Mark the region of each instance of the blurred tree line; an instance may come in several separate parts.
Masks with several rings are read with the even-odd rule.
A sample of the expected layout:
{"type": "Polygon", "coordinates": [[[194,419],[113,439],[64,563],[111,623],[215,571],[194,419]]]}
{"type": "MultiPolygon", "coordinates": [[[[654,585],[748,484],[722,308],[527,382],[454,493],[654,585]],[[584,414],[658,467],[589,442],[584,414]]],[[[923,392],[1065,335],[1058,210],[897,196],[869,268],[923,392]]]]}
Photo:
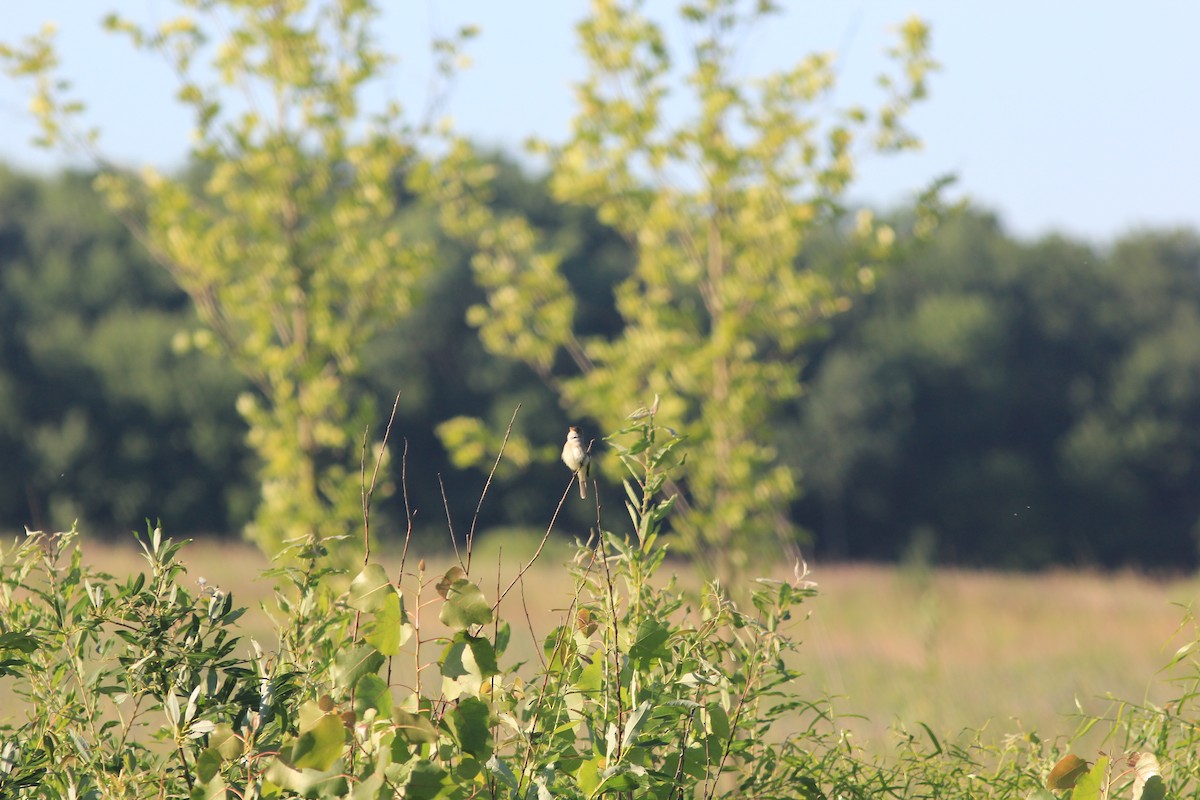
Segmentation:
{"type": "MultiPolygon", "coordinates": [[[[793,521],[812,535],[811,551],[823,557],[896,559],[918,547],[946,562],[1029,567],[1060,563],[1196,566],[1200,473],[1200,236],[1186,231],[1136,233],[1102,248],[1055,236],[1031,243],[1016,240],[989,214],[967,211],[948,220],[927,245],[910,252],[830,326],[829,338],[808,344],[793,368],[809,389],[774,420],[786,457],[807,492],[793,507],[793,521]]],[[[112,217],[84,174],[35,177],[3,169],[0,180],[0,529],[67,525],[75,518],[96,533],[123,533],[145,518],[162,518],[179,532],[229,534],[239,531],[255,510],[255,466],[234,401],[247,385],[229,363],[186,345],[199,325],[185,297],[112,217]]],[[[555,458],[568,421],[553,393],[528,365],[488,354],[466,321],[468,307],[482,302],[463,244],[442,239],[438,263],[410,314],[372,339],[355,390],[387,409],[396,391],[402,392],[394,436],[407,442],[407,483],[419,530],[444,539],[443,487],[458,529],[468,524],[487,473],[454,466],[434,431],[444,420],[471,415],[501,433],[519,404],[515,430],[528,447],[505,460],[479,519],[480,527],[542,527],[567,478],[555,458]]],[[[578,300],[577,327],[589,335],[615,338],[622,328],[612,293],[631,268],[628,245],[587,208],[556,202],[546,186],[498,157],[492,205],[520,213],[563,253],[562,271],[578,300]]],[[[849,239],[832,226],[803,257],[833,259],[849,239]]],[[[403,500],[398,492],[380,508],[379,533],[402,530],[403,500]]],[[[571,504],[569,529],[585,530],[590,510],[571,504]]],[[[391,479],[399,482],[403,461],[394,460],[391,479]]]]}

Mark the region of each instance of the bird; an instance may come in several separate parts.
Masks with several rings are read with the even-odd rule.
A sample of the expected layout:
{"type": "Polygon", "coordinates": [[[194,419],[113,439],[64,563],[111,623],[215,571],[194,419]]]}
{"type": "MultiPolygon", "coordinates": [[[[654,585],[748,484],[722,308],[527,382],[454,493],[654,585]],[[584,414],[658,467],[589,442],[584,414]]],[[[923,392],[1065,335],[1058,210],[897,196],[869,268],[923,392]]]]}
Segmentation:
{"type": "Polygon", "coordinates": [[[586,499],[587,495],[587,480],[590,470],[590,457],[583,445],[578,427],[571,426],[568,431],[567,438],[562,451],[562,460],[569,469],[578,477],[581,498],[586,499]]]}

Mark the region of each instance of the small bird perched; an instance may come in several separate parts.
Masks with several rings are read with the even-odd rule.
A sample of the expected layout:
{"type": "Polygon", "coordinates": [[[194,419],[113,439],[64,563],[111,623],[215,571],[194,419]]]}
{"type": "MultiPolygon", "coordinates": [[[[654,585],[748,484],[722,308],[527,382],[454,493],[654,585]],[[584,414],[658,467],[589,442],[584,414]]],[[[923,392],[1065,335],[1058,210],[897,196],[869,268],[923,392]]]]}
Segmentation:
{"type": "Polygon", "coordinates": [[[562,451],[562,460],[571,471],[575,473],[578,478],[581,498],[587,499],[587,480],[590,470],[590,457],[583,445],[578,427],[572,426],[568,430],[567,438],[562,451]]]}

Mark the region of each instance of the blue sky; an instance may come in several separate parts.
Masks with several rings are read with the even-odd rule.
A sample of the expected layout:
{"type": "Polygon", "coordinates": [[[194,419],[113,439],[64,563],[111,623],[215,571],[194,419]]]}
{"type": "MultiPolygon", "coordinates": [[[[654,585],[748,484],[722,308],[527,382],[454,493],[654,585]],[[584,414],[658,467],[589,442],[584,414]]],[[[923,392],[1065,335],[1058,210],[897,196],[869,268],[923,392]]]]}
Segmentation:
{"type": "MultiPolygon", "coordinates": [[[[931,82],[931,98],[911,117],[911,126],[927,143],[922,153],[897,159],[876,158],[864,164],[856,198],[879,206],[903,201],[918,186],[941,173],[957,172],[961,194],[999,213],[1011,231],[1026,238],[1057,231],[1103,243],[1135,228],[1183,225],[1200,229],[1200,104],[1200,4],[1186,0],[965,2],[961,0],[783,0],[785,13],[751,35],[741,68],[750,75],[785,66],[814,49],[836,53],[841,81],[835,104],[869,101],[891,27],[914,12],[933,24],[934,54],[944,67],[931,82]]],[[[385,44],[402,58],[387,88],[415,107],[428,85],[429,59],[424,51],[432,32],[447,32],[466,21],[481,26],[481,35],[469,48],[474,64],[455,85],[447,106],[459,129],[480,141],[516,152],[531,134],[553,141],[566,135],[572,111],[571,81],[582,74],[583,63],[575,53],[574,24],[587,10],[585,0],[398,0],[388,3],[380,31],[385,44]]],[[[180,164],[189,142],[189,118],[172,103],[173,78],[163,64],[99,30],[99,20],[110,5],[78,0],[8,4],[0,37],[9,42],[52,20],[58,24],[65,73],[89,104],[89,121],[103,130],[103,149],[125,163],[180,164]]],[[[27,142],[35,132],[26,112],[28,87],[0,77],[0,160],[43,171],[68,163],[62,155],[39,151],[27,142]]],[[[124,0],[122,13],[140,20],[162,20],[174,12],[171,0],[124,0]]],[[[669,20],[676,2],[649,0],[649,13],[669,20]]]]}

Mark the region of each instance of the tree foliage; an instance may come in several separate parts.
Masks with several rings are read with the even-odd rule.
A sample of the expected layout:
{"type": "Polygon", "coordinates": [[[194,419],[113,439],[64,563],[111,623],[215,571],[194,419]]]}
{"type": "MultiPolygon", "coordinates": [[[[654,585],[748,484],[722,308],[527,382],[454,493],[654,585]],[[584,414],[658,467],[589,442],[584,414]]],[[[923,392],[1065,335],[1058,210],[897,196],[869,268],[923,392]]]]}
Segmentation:
{"type": "Polygon", "coordinates": [[[0,453],[0,529],[81,523],[100,533],[127,532],[129,520],[152,517],[169,510],[188,520],[191,531],[222,532],[243,520],[252,502],[251,463],[240,442],[246,433],[232,406],[244,382],[224,363],[199,352],[181,352],[172,345],[180,330],[197,324],[184,296],[151,262],[91,190],[89,176],[69,173],[53,178],[35,178],[0,169],[0,453]]]}
{"type": "Polygon", "coordinates": [[[992,217],[970,213],[949,224],[922,256],[889,275],[869,301],[849,314],[810,370],[811,386],[791,448],[813,491],[798,513],[813,522],[822,550],[836,556],[895,558],[916,538],[932,537],[938,557],[952,562],[1030,566],[1051,563],[1194,563],[1200,506],[1192,489],[1200,478],[1200,443],[1195,410],[1200,399],[1200,353],[1196,309],[1200,299],[1200,242],[1193,233],[1133,234],[1106,251],[1054,237],[1026,245],[1006,237],[992,217]]]}
{"type": "MultiPolygon", "coordinates": [[[[785,510],[798,493],[798,477],[781,457],[772,432],[774,415],[801,394],[794,363],[808,343],[892,254],[898,233],[864,213],[848,232],[856,252],[836,265],[803,265],[800,259],[812,231],[837,219],[861,154],[905,150],[917,142],[901,123],[907,108],[926,94],[929,30],[916,18],[902,25],[894,55],[902,78],[882,80],[888,92],[876,111],[854,106],[819,115],[813,110],[827,102],[835,81],[832,58],[819,54],[802,59],[795,67],[754,80],[735,73],[736,43],[774,9],[770,4],[715,0],[682,6],[680,14],[695,42],[690,63],[679,73],[661,25],[646,14],[642,3],[595,2],[578,35],[589,73],[576,90],[578,110],[570,137],[563,145],[544,145],[552,160],[551,189],[559,202],[590,206],[632,249],[631,272],[613,290],[622,329],[615,335],[588,335],[575,326],[577,299],[561,268],[561,253],[539,242],[535,229],[518,219],[503,219],[497,231],[482,228],[473,265],[488,302],[472,309],[469,318],[491,351],[524,361],[555,386],[572,412],[594,419],[601,431],[621,427],[621,410],[660,398],[660,419],[690,437],[694,454],[682,485],[688,513],[678,522],[689,550],[734,553],[754,542],[793,535],[785,510]],[[691,116],[679,123],[664,108],[677,92],[691,101],[691,116]]],[[[930,223],[929,208],[922,206],[919,227],[930,223]]]]}
{"type": "MultiPolygon", "coordinates": [[[[173,177],[148,168],[137,174],[107,168],[97,182],[104,196],[191,299],[208,332],[193,342],[212,345],[250,380],[256,390],[240,396],[237,408],[249,425],[249,441],[259,460],[262,499],[250,534],[270,551],[287,539],[344,532],[360,512],[359,471],[363,432],[377,417],[371,397],[354,388],[363,371],[362,350],[381,331],[413,308],[418,288],[436,261],[429,229],[406,229],[398,220],[396,176],[401,175],[411,203],[436,193],[439,180],[417,152],[421,131],[406,121],[398,104],[370,110],[360,105],[364,87],[380,76],[388,61],[373,39],[376,8],[366,2],[260,3],[193,1],[184,14],[149,28],[113,14],[104,21],[109,30],[126,35],[134,46],[158,53],[181,79],[177,99],[194,113],[193,174],[173,177]]],[[[51,80],[56,60],[47,34],[8,54],[13,71],[37,77],[40,101],[34,104],[48,145],[61,143],[81,109],[51,80]]],[[[452,63],[455,43],[442,42],[444,69],[452,63]]]]}
{"type": "Polygon", "coordinates": [[[1181,647],[1167,666],[1179,691],[1165,707],[1122,704],[1106,719],[1086,719],[1080,731],[1105,733],[1106,749],[1091,765],[1050,732],[990,736],[901,728],[887,758],[869,757],[841,727],[829,699],[813,693],[797,671],[799,612],[817,593],[799,565],[785,579],[758,579],[745,605],[731,601],[726,584],[712,581],[693,593],[657,576],[667,563],[661,537],[674,502],[658,493],[682,457],[682,440],[656,425],[651,414],[609,439],[626,472],[631,519],[614,532],[605,526],[564,565],[568,580],[554,628],[533,634],[528,660],[515,663],[513,618],[533,624],[512,595],[532,562],[492,594],[467,561],[430,575],[423,560],[404,558],[393,575],[368,557],[351,582],[339,590],[326,542],[300,543],[296,559],[263,575],[273,581],[274,646],[246,640],[248,611],[217,585],[186,580],[182,546],[155,528],[139,539],[147,569],[118,579],[87,566],[75,531],[31,533],[0,554],[0,677],[15,699],[0,717],[0,795],[21,800],[52,798],[395,798],[516,800],[535,797],[715,798],[733,793],[757,800],[893,797],[988,797],[1157,798],[1195,795],[1199,782],[1196,638],[1181,647]]]}

